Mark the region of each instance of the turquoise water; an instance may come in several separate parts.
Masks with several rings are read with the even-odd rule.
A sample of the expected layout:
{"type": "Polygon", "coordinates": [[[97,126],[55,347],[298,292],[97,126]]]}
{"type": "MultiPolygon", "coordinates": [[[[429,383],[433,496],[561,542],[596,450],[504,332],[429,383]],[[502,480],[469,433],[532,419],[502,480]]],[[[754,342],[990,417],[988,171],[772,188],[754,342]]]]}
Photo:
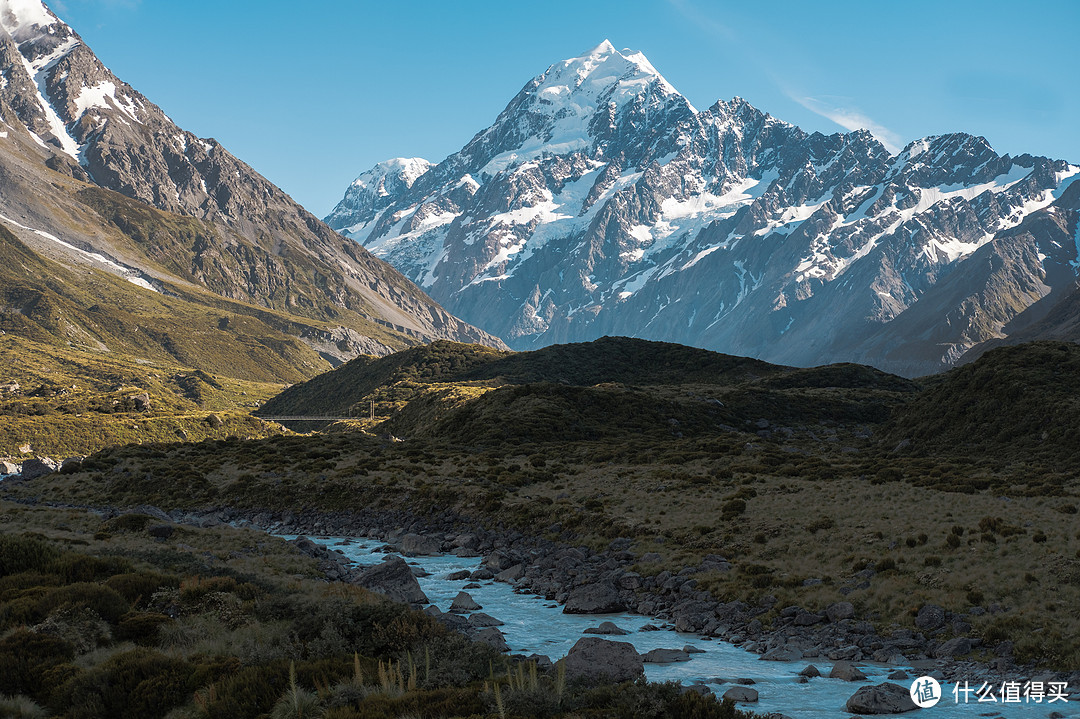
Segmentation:
{"type": "MultiPolygon", "coordinates": [[[[638,632],[643,625],[658,623],[649,617],[625,613],[604,615],[565,615],[555,603],[533,595],[515,593],[510,585],[488,581],[467,592],[483,607],[481,611],[506,623],[500,627],[513,653],[548,655],[553,661],[563,657],[588,628],[610,620],[630,634],[603,638],[631,642],[640,653],[660,647],[680,649],[688,643],[704,651],[685,662],[645,665],[646,677],[653,681],[678,681],[684,684],[704,682],[720,695],[739,678],[753,678],[760,702],[745,707],[756,712],[781,712],[795,718],[846,719],[852,715],[843,708],[846,701],[863,683],[816,677],[805,684],[796,683],[797,673],[812,662],[823,674],[828,674],[833,662],[826,659],[806,659],[795,662],[760,661],[759,655],[745,651],[732,644],[668,630],[638,632]]],[[[955,703],[952,683],[943,683],[944,696],[937,706],[902,715],[946,719],[1048,717],[1054,710],[1068,717],[1080,717],[1080,702],[1002,704],[978,703],[973,693],[969,704],[955,703]]],[[[470,580],[448,581],[445,577],[454,571],[478,569],[481,559],[442,556],[407,558],[408,562],[432,574],[417,581],[433,604],[443,611],[470,580]]],[[[334,537],[310,537],[315,541],[342,552],[351,560],[360,565],[379,563],[385,555],[371,551],[385,544],[375,540],[334,537]]],[[[885,680],[887,675],[900,667],[914,679],[920,673],[912,668],[862,663],[858,665],[874,684],[885,680]]],[[[907,687],[910,681],[895,682],[907,687]]]]}

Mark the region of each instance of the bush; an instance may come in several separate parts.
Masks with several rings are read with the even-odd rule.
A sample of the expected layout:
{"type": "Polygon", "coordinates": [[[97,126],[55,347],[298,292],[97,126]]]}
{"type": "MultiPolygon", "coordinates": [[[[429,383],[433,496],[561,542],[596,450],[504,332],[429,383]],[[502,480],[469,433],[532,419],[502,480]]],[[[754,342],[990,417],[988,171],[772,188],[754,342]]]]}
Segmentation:
{"type": "Polygon", "coordinates": [[[12,574],[34,570],[43,571],[48,567],[60,556],[60,552],[51,544],[39,538],[28,535],[17,536],[13,535],[0,535],[0,576],[6,576],[12,574]]]}
{"type": "Polygon", "coordinates": [[[118,593],[133,605],[139,602],[149,600],[153,594],[163,588],[174,589],[180,587],[180,580],[175,576],[146,571],[132,573],[118,574],[107,579],[105,584],[118,593]]]}
{"type": "Polygon", "coordinates": [[[50,688],[43,675],[49,670],[72,659],[75,654],[74,648],[70,642],[58,637],[32,632],[24,628],[17,630],[0,641],[0,692],[15,694],[24,694],[36,699],[40,699],[44,690],[50,688]]]}
{"type": "Polygon", "coordinates": [[[69,680],[54,693],[52,704],[54,709],[73,719],[110,719],[114,717],[162,717],[170,710],[185,703],[190,697],[195,688],[192,684],[192,668],[186,661],[170,657],[149,649],[140,648],[112,657],[100,665],[69,680]]]}

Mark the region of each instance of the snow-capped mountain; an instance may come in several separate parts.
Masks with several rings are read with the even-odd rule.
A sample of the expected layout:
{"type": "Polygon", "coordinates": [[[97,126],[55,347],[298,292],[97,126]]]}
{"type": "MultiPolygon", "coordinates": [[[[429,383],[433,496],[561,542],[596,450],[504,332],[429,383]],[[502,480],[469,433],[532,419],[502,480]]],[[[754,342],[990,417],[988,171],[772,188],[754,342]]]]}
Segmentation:
{"type": "MultiPolygon", "coordinates": [[[[305,319],[296,325],[278,322],[325,355],[341,359],[363,352],[381,354],[416,342],[441,338],[502,344],[496,339],[450,315],[388,265],[344,239],[212,139],[203,139],[175,125],[157,106],[107,69],[78,35],[38,0],[0,0],[0,178],[0,222],[36,251],[66,263],[88,263],[164,292],[171,286],[206,288],[221,296],[305,319]],[[147,215],[99,188],[114,192],[192,222],[147,215]]],[[[389,182],[386,192],[402,189],[389,182]]]]}
{"type": "Polygon", "coordinates": [[[1080,167],[1042,157],[998,155],[983,138],[959,133],[917,140],[894,156],[867,131],[813,135],[760,111],[739,98],[698,111],[665,80],[640,52],[619,51],[606,41],[584,55],[554,65],[528,83],[487,130],[417,178],[400,170],[401,160],[365,173],[326,220],[396,267],[458,315],[522,349],[617,334],[672,341],[796,365],[855,359],[912,375],[942,369],[974,345],[997,335],[1027,307],[1072,286],[1077,255],[1075,228],[1080,167]],[[976,265],[1016,254],[1008,278],[976,265]],[[374,183],[389,173],[399,180],[374,183]]]}

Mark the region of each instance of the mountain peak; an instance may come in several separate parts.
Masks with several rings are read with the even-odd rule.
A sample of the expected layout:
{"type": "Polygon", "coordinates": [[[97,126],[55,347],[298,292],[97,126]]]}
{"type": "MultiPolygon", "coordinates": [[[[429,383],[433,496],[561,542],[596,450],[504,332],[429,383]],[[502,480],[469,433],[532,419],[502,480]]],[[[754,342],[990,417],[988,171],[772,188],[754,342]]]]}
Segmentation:
{"type": "Polygon", "coordinates": [[[46,28],[58,22],[58,18],[39,0],[0,0],[0,25],[14,39],[20,42],[39,34],[46,28]]]}

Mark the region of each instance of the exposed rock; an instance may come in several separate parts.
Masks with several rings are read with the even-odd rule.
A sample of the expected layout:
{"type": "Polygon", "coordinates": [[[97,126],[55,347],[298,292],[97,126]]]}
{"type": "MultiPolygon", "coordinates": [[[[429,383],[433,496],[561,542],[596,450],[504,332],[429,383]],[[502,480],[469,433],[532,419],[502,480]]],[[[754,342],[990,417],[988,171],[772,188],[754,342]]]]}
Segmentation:
{"type": "Polygon", "coordinates": [[[524,567],[520,564],[516,564],[498,573],[494,578],[497,581],[507,583],[514,583],[521,579],[524,575],[524,567]]]}
{"type": "Polygon", "coordinates": [[[69,474],[78,472],[81,470],[82,462],[85,458],[85,456],[80,455],[66,458],[60,463],[59,471],[64,474],[69,474]]]}
{"type": "Polygon", "coordinates": [[[469,579],[471,574],[470,570],[457,570],[459,571],[452,572],[447,575],[445,579],[448,581],[459,581],[469,579]]]}
{"type": "Polygon", "coordinates": [[[935,657],[940,658],[951,658],[968,654],[972,651],[972,641],[965,637],[956,637],[945,642],[936,649],[935,653],[935,657]]]}
{"type": "Polygon", "coordinates": [[[620,628],[612,622],[606,621],[595,627],[591,627],[584,630],[583,634],[616,635],[626,635],[628,632],[620,628]]]}
{"type": "Polygon", "coordinates": [[[214,429],[217,429],[223,426],[223,422],[221,418],[216,414],[211,413],[207,416],[205,420],[210,427],[214,429]]]}
{"type": "Polygon", "coordinates": [[[900,670],[896,670],[891,673],[886,677],[889,679],[899,681],[906,680],[910,678],[906,671],[900,670]]]}
{"type": "Polygon", "coordinates": [[[697,654],[706,653],[706,651],[689,644],[684,646],[682,650],[688,654],[697,654]]]}
{"type": "Polygon", "coordinates": [[[686,661],[690,661],[690,655],[685,651],[678,649],[669,649],[657,648],[649,651],[642,655],[643,662],[648,663],[656,663],[660,664],[686,661]]]}
{"type": "Polygon", "coordinates": [[[580,586],[571,591],[565,603],[563,612],[569,614],[599,614],[620,612],[625,610],[626,606],[617,589],[609,583],[603,582],[597,582],[580,586]]]}
{"type": "Polygon", "coordinates": [[[469,612],[482,609],[482,606],[477,603],[467,592],[460,591],[450,605],[449,611],[454,612],[469,612]]]}
{"type": "Polygon", "coordinates": [[[151,401],[148,393],[144,392],[144,393],[129,396],[128,398],[132,403],[132,405],[137,412],[147,412],[151,410],[151,401]]]}
{"type": "Polygon", "coordinates": [[[861,681],[867,679],[866,675],[849,661],[837,661],[830,672],[829,678],[836,678],[848,681],[861,681]]]}
{"type": "Polygon", "coordinates": [[[380,564],[356,572],[355,583],[398,602],[410,604],[426,604],[430,602],[423,592],[405,560],[393,555],[380,564]]]}
{"type": "Polygon", "coordinates": [[[944,609],[936,605],[930,604],[926,604],[921,607],[916,617],[915,622],[916,626],[921,630],[926,631],[933,631],[945,625],[946,617],[944,609]]]}
{"type": "Polygon", "coordinates": [[[432,538],[417,534],[409,534],[403,536],[401,540],[401,551],[404,555],[412,557],[419,556],[435,556],[439,554],[441,549],[440,543],[432,538]]]}
{"type": "Polygon", "coordinates": [[[614,682],[633,681],[644,675],[644,668],[642,659],[632,644],[625,642],[616,642],[594,637],[580,638],[564,659],[567,677],[572,678],[581,677],[596,680],[603,678],[614,682]]]}
{"type": "Polygon", "coordinates": [[[494,571],[483,567],[472,572],[469,577],[471,580],[478,581],[484,581],[493,579],[494,575],[494,571]]]}
{"type": "Polygon", "coordinates": [[[783,645],[770,650],[764,653],[760,658],[761,660],[778,661],[797,661],[803,657],[803,652],[797,647],[790,645],[783,645]]]}
{"type": "Polygon", "coordinates": [[[847,711],[860,714],[894,714],[912,711],[918,708],[911,699],[909,689],[896,684],[886,682],[879,685],[870,685],[859,688],[847,702],[845,706],[847,711]]]}
{"type": "Polygon", "coordinates": [[[501,652],[505,652],[509,651],[509,647],[505,640],[504,635],[494,626],[478,629],[474,636],[476,640],[486,643],[501,652]]]}
{"type": "Polygon", "coordinates": [[[29,480],[34,479],[51,474],[57,470],[60,466],[53,460],[46,457],[40,458],[34,457],[23,461],[21,468],[20,477],[25,480],[29,480]]]}
{"type": "Polygon", "coordinates": [[[805,668],[799,672],[799,676],[810,678],[820,677],[821,675],[819,670],[812,664],[805,666],[805,668]]]}
{"type": "Polygon", "coordinates": [[[851,602],[841,601],[830,605],[826,610],[826,615],[829,622],[834,623],[847,619],[853,618],[855,614],[854,606],[851,602]]]}
{"type": "Polygon", "coordinates": [[[16,474],[20,472],[20,465],[6,461],[0,461],[0,474],[16,474]]]}
{"type": "Polygon", "coordinates": [[[473,627],[479,628],[490,627],[503,626],[505,623],[483,612],[475,612],[468,617],[468,624],[473,627]]]}
{"type": "Polygon", "coordinates": [[[757,690],[744,686],[734,686],[725,691],[721,698],[741,703],[750,703],[757,702],[759,698],[759,694],[757,690]]]}

